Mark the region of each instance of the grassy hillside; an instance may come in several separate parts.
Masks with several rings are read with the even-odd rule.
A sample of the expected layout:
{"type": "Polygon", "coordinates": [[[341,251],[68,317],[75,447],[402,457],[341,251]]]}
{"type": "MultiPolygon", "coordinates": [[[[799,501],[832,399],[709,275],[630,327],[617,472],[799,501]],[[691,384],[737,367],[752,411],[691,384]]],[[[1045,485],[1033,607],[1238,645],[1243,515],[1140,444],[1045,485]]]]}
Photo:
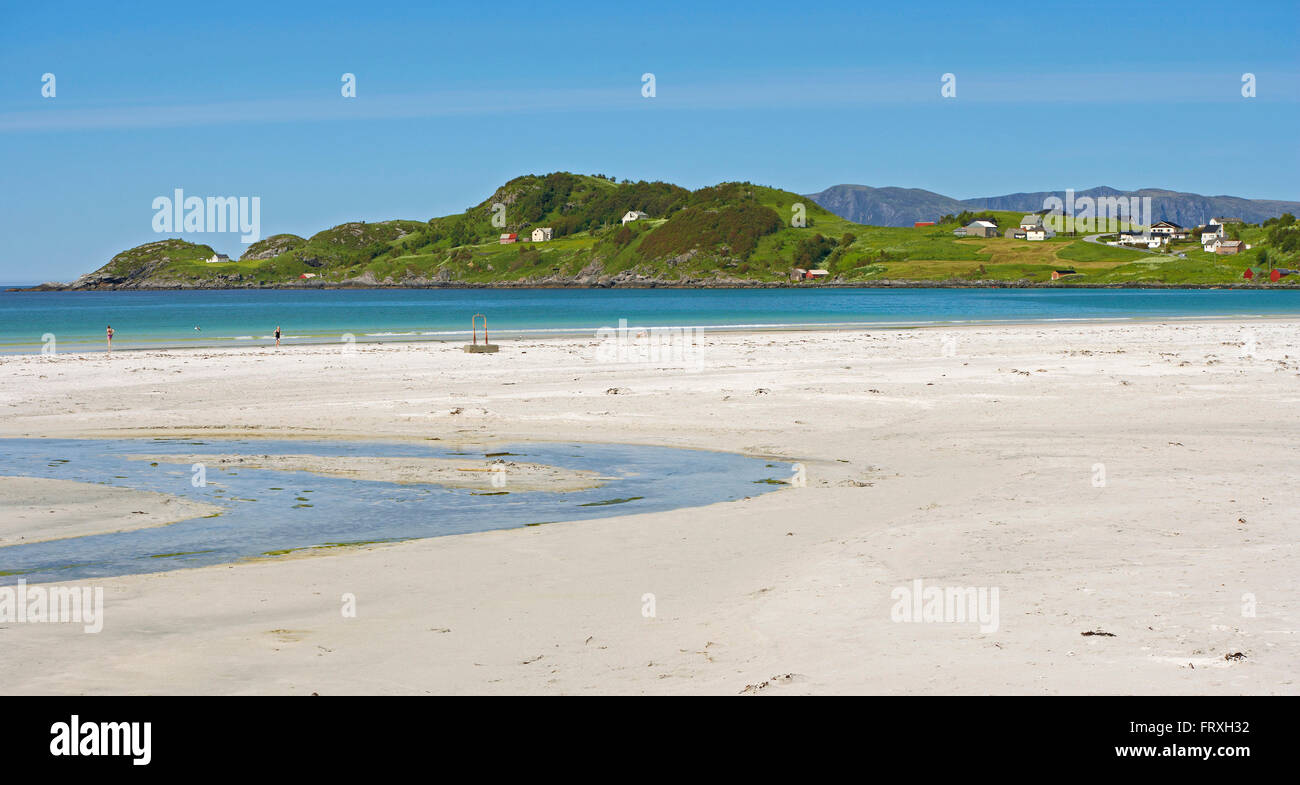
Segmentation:
{"type": "MultiPolygon", "coordinates": [[[[824,268],[835,282],[1044,283],[1054,270],[1073,269],[1068,283],[1103,284],[1181,283],[1196,284],[1242,283],[1241,273],[1265,252],[1274,266],[1300,267],[1300,229],[1294,222],[1232,229],[1253,249],[1237,257],[1206,255],[1194,241],[1161,255],[1092,243],[1070,235],[1034,243],[1006,238],[956,238],[956,222],[917,228],[874,227],[853,223],[792,192],[746,183],[727,183],[691,191],[663,182],[617,182],[601,175],[555,174],[517,177],[462,213],[419,221],[352,222],[329,228],[307,238],[280,234],[253,244],[237,262],[207,264],[212,248],[169,239],[126,251],[75,284],[83,288],[188,286],[513,284],[518,285],[678,285],[772,284],[788,282],[791,268],[824,268]],[[552,228],[552,241],[500,244],[502,233],[516,233],[523,240],[536,227],[552,228]],[[619,219],[629,210],[640,210],[650,217],[623,225],[619,219]]],[[[1002,228],[1018,226],[1022,212],[992,212],[1002,228]]]]}

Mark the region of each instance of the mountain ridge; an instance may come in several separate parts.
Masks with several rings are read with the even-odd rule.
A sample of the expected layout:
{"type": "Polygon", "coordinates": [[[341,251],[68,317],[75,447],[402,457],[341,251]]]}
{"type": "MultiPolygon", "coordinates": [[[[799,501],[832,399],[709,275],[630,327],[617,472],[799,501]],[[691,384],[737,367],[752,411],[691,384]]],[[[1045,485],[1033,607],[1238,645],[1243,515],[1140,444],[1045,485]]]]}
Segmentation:
{"type": "MultiPolygon", "coordinates": [[[[1043,209],[1045,199],[1053,196],[1065,202],[1065,190],[1022,192],[993,196],[958,199],[923,189],[840,184],[806,196],[829,211],[847,220],[881,226],[909,226],[918,221],[937,221],[944,215],[970,210],[1034,211],[1043,209]]],[[[1227,195],[1212,196],[1157,188],[1145,188],[1127,191],[1104,185],[1073,192],[1075,197],[1150,197],[1152,201],[1152,217],[1156,220],[1168,220],[1186,226],[1201,225],[1216,217],[1234,217],[1254,224],[1287,213],[1300,214],[1300,201],[1257,199],[1227,195]]]]}

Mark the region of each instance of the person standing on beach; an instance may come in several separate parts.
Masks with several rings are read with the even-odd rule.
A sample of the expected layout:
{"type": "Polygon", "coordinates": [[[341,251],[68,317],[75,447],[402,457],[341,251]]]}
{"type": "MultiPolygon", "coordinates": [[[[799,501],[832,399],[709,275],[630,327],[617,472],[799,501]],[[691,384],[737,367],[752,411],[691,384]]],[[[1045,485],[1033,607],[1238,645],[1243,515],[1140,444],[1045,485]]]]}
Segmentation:
{"type": "Polygon", "coordinates": [[[114,332],[113,328],[109,324],[106,329],[107,345],[107,349],[111,354],[112,343],[114,332]]]}
{"type": "Polygon", "coordinates": [[[274,332],[275,344],[277,348],[280,346],[281,330],[280,326],[277,325],[274,332]]]}

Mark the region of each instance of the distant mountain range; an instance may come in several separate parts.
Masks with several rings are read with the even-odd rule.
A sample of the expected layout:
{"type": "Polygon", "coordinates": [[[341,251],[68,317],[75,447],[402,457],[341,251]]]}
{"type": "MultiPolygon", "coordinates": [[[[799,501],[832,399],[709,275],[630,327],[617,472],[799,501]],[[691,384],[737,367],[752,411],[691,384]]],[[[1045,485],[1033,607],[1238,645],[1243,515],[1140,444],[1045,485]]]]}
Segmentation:
{"type": "MultiPolygon", "coordinates": [[[[1065,200],[1065,191],[1022,193],[959,200],[926,190],[894,187],[875,187],[845,184],[834,186],[818,193],[805,195],[820,206],[841,217],[854,222],[879,226],[909,226],[918,221],[934,221],[946,214],[957,214],[966,210],[1034,211],[1043,209],[1045,199],[1052,196],[1065,200]]],[[[1255,223],[1287,213],[1300,216],[1300,202],[1250,199],[1231,196],[1212,196],[1158,189],[1126,191],[1103,186],[1075,192],[1075,197],[1150,197],[1155,220],[1168,220],[1186,226],[1204,224],[1212,217],[1233,217],[1255,223]]]]}

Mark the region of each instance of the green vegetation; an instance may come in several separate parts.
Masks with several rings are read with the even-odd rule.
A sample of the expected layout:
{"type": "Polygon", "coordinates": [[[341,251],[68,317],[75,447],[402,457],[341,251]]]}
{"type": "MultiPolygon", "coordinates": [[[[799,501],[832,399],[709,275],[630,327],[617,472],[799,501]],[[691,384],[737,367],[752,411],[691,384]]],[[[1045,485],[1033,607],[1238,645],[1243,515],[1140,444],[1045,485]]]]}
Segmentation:
{"type": "Polygon", "coordinates": [[[118,254],[94,274],[107,284],[120,283],[148,276],[168,273],[202,264],[215,253],[209,246],[193,244],[179,239],[168,239],[141,245],[118,254]]]}
{"type": "MultiPolygon", "coordinates": [[[[749,183],[725,183],[692,191],[665,182],[618,182],[603,175],[552,174],[517,177],[462,213],[420,221],[349,222],[306,237],[276,234],[251,245],[238,261],[209,264],[212,248],[175,239],[146,244],[122,253],[76,283],[77,288],[434,285],[677,285],[788,284],[793,268],[825,268],[838,283],[922,282],[960,284],[1049,282],[1055,269],[1076,271],[1064,284],[1239,284],[1247,266],[1300,267],[1300,224],[1289,214],[1258,225],[1233,225],[1227,231],[1253,248],[1235,256],[1208,255],[1194,239],[1173,245],[1167,253],[1157,254],[1085,241],[1063,234],[1044,242],[953,236],[953,229],[977,219],[994,220],[1005,232],[1018,224],[1023,212],[985,211],[944,216],[937,226],[906,228],[864,226],[839,218],[799,194],[749,183]],[[530,231],[543,226],[553,229],[551,241],[528,242],[530,231]],[[650,216],[623,224],[621,218],[631,209],[650,216]],[[521,241],[502,245],[500,235],[516,233],[521,241]]],[[[824,279],[795,285],[826,285],[824,279]]],[[[1300,284],[1300,276],[1282,282],[1300,284]]]]}
{"type": "MultiPolygon", "coordinates": [[[[947,214],[941,217],[938,222],[941,225],[966,226],[977,220],[992,220],[996,221],[997,217],[995,213],[989,211],[973,212],[968,210],[964,210],[955,215],[951,214],[947,214]]],[[[1008,224],[999,223],[1005,228],[1008,224]]]]}
{"type": "Polygon", "coordinates": [[[721,252],[743,260],[753,253],[759,239],[780,230],[783,221],[771,208],[750,203],[734,205],[689,207],[679,211],[640,244],[640,254],[646,259],[659,259],[681,254],[700,248],[716,248],[721,252]]]}

